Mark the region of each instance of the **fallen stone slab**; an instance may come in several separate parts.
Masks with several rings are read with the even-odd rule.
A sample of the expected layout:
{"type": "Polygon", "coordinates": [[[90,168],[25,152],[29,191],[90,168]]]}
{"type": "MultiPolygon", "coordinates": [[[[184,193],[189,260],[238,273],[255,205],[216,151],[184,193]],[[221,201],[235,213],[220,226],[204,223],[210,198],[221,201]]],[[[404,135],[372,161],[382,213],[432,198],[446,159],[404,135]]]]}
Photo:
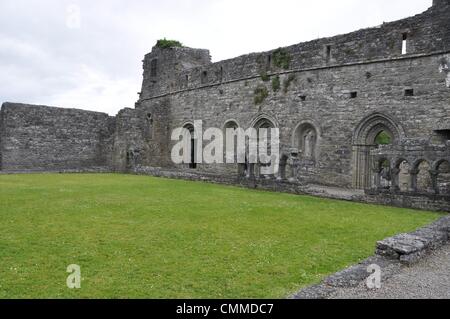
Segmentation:
{"type": "Polygon", "coordinates": [[[298,293],[290,297],[290,299],[325,299],[329,297],[340,289],[345,288],[352,288],[361,285],[371,274],[368,270],[368,266],[375,265],[380,267],[382,271],[382,279],[385,280],[400,272],[402,266],[409,266],[425,258],[432,251],[439,248],[448,243],[450,236],[450,216],[446,216],[427,226],[408,234],[400,234],[381,241],[377,242],[375,255],[365,260],[360,263],[328,277],[319,284],[303,289],[298,293]]]}

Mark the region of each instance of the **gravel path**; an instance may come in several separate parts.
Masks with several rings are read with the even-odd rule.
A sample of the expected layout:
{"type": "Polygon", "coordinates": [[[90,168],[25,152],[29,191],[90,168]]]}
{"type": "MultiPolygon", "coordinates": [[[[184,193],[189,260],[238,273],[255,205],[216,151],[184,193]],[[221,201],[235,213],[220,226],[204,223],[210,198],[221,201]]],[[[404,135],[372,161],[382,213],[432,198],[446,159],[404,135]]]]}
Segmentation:
{"type": "Polygon", "coordinates": [[[434,252],[429,256],[417,264],[410,267],[402,267],[399,273],[395,274],[384,282],[382,282],[382,288],[378,290],[368,290],[364,282],[356,288],[341,289],[336,293],[331,296],[331,299],[450,299],[450,244],[434,252]]]}

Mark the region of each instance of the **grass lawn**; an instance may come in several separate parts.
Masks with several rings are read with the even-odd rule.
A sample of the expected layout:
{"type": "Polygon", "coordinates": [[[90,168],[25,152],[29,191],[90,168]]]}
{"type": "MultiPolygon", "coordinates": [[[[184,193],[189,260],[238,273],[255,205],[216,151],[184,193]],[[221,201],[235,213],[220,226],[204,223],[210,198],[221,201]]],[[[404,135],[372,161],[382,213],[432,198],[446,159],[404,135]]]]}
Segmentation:
{"type": "Polygon", "coordinates": [[[397,233],[411,231],[440,217],[438,213],[433,213],[284,194],[273,193],[200,183],[168,180],[141,176],[107,174],[103,175],[37,175],[0,175],[0,298],[283,298],[305,286],[319,282],[323,277],[360,261],[373,254],[375,242],[397,233]],[[83,279],[81,290],[71,290],[66,287],[66,267],[71,264],[80,264],[83,279]]]}

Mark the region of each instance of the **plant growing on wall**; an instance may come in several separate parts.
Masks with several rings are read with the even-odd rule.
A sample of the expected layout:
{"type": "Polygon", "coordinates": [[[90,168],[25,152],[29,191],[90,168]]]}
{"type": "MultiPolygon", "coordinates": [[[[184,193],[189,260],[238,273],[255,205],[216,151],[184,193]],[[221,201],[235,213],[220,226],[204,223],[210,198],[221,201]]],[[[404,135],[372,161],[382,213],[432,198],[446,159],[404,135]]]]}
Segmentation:
{"type": "Polygon", "coordinates": [[[279,91],[281,87],[281,83],[280,78],[279,76],[275,76],[272,80],[272,88],[274,92],[275,92],[279,91]]]}
{"type": "Polygon", "coordinates": [[[290,54],[284,49],[280,48],[276,50],[275,50],[272,55],[272,60],[274,65],[280,68],[282,68],[286,70],[289,69],[291,58],[290,54]]]}
{"type": "Polygon", "coordinates": [[[168,40],[165,38],[157,41],[156,47],[164,49],[176,47],[183,47],[183,45],[181,42],[174,40],[168,40]]]}
{"type": "Polygon", "coordinates": [[[268,97],[269,93],[267,89],[264,85],[260,85],[255,89],[254,94],[254,101],[255,105],[259,105],[260,104],[268,97]]]}
{"type": "Polygon", "coordinates": [[[262,81],[267,82],[270,80],[270,76],[268,74],[266,70],[262,70],[261,72],[260,70],[260,76],[262,80],[262,81]]]}

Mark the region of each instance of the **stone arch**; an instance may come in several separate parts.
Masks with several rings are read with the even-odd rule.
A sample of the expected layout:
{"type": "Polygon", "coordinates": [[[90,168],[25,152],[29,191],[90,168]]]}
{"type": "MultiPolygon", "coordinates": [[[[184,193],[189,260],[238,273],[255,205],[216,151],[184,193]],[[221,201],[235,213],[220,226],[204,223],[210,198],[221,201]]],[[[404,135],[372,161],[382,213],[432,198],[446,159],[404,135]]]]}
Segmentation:
{"type": "Polygon", "coordinates": [[[396,160],[393,164],[393,185],[396,191],[407,192],[411,189],[411,180],[410,176],[411,166],[410,161],[403,157],[396,160]]]}
{"type": "Polygon", "coordinates": [[[231,158],[227,159],[227,145],[229,142],[227,138],[227,129],[237,129],[240,127],[237,121],[233,119],[228,119],[223,125],[224,147],[224,163],[227,165],[234,165],[235,167],[235,171],[237,171],[239,175],[240,176],[244,176],[246,175],[247,167],[248,163],[238,163],[238,149],[237,136],[235,136],[234,141],[234,147],[233,154],[228,154],[233,157],[231,158]],[[233,164],[229,163],[229,162],[232,158],[233,160],[233,164]]]}
{"type": "Polygon", "coordinates": [[[429,161],[425,159],[419,159],[414,162],[413,167],[413,173],[415,176],[416,181],[415,182],[415,189],[421,193],[432,192],[433,185],[432,174],[431,176],[432,167],[429,161]]]}
{"type": "Polygon", "coordinates": [[[190,161],[188,165],[189,169],[196,169],[197,167],[196,155],[197,145],[198,138],[197,138],[194,125],[192,122],[185,122],[182,127],[190,132],[191,136],[190,149],[190,161]]]}
{"type": "Polygon", "coordinates": [[[260,123],[271,123],[271,125],[275,128],[279,127],[279,123],[276,118],[266,113],[262,113],[257,116],[251,121],[250,127],[255,128],[259,128],[260,126],[261,128],[260,123]]]}
{"type": "Polygon", "coordinates": [[[389,115],[377,112],[370,115],[363,119],[359,124],[355,130],[353,136],[353,145],[370,145],[374,143],[375,139],[381,131],[386,131],[391,135],[393,140],[393,144],[399,144],[405,137],[405,133],[403,129],[394,118],[389,115]]]}
{"type": "Polygon", "coordinates": [[[318,158],[320,137],[321,133],[317,125],[310,121],[303,121],[296,126],[292,137],[292,147],[300,152],[300,157],[306,160],[310,160],[314,161],[318,158]]]}
{"type": "Polygon", "coordinates": [[[269,115],[265,114],[259,114],[252,122],[251,127],[257,130],[257,137],[258,139],[256,144],[258,145],[258,164],[254,165],[250,164],[250,170],[254,172],[257,177],[274,177],[278,171],[279,167],[279,159],[272,159],[270,164],[264,164],[260,163],[259,152],[261,148],[260,142],[260,133],[259,129],[263,128],[268,129],[267,143],[266,147],[267,151],[267,155],[273,156],[270,143],[271,139],[271,133],[270,129],[275,128],[279,128],[278,123],[275,118],[269,115]],[[274,171],[269,171],[270,166],[274,168],[274,171]]]}
{"type": "Polygon", "coordinates": [[[370,187],[371,181],[371,166],[372,159],[370,155],[371,150],[376,149],[378,146],[376,142],[376,139],[381,132],[386,132],[391,138],[391,143],[395,145],[400,143],[406,137],[403,129],[393,117],[382,113],[377,112],[368,116],[361,121],[355,130],[353,136],[353,187],[359,189],[366,189],[370,187]]]}

